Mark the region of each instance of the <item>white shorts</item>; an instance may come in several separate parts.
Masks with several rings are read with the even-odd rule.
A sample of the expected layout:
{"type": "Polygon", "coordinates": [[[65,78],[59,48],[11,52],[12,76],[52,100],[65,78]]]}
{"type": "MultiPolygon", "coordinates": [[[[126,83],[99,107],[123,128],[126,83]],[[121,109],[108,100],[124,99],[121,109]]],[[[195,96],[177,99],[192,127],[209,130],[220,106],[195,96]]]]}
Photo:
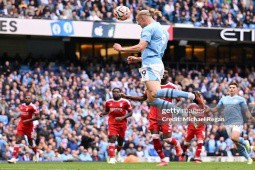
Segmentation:
{"type": "Polygon", "coordinates": [[[235,131],[241,133],[242,133],[243,129],[243,125],[225,125],[226,130],[229,137],[230,138],[231,138],[232,132],[235,131]]]}
{"type": "Polygon", "coordinates": [[[164,66],[162,62],[162,64],[158,63],[160,64],[152,64],[148,66],[144,65],[139,69],[140,75],[141,73],[142,81],[143,82],[144,82],[152,80],[161,82],[162,77],[163,79],[164,71],[164,66]]]}

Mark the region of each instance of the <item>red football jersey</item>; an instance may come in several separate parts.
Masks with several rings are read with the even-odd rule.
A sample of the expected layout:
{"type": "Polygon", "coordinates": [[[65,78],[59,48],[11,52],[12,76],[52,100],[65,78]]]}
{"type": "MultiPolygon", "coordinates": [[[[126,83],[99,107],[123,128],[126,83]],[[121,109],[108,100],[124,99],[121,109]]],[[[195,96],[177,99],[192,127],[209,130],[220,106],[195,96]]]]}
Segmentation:
{"type": "Polygon", "coordinates": [[[206,121],[206,117],[210,116],[209,115],[208,112],[204,111],[207,109],[201,109],[196,103],[193,103],[189,104],[187,108],[189,118],[190,122],[189,120],[189,126],[193,126],[197,128],[199,126],[204,126],[206,121]]]}
{"type": "Polygon", "coordinates": [[[106,112],[108,112],[109,117],[108,121],[109,125],[112,124],[122,124],[127,122],[127,120],[126,119],[120,122],[116,122],[115,119],[116,117],[120,117],[126,115],[127,113],[132,111],[132,107],[129,101],[125,99],[115,100],[111,99],[107,101],[106,100],[105,108],[106,112]]]}
{"type": "Polygon", "coordinates": [[[26,124],[21,123],[25,120],[33,118],[33,115],[35,115],[39,114],[39,112],[34,104],[30,103],[31,104],[27,105],[25,103],[19,106],[20,114],[20,120],[19,125],[24,126],[33,126],[33,122],[30,122],[26,124]]]}
{"type": "MultiPolygon", "coordinates": [[[[151,106],[150,108],[149,119],[160,119],[161,121],[161,118],[159,114],[161,113],[161,109],[157,108],[158,107],[151,106]]],[[[178,86],[170,82],[169,82],[165,85],[161,85],[161,89],[169,88],[170,89],[178,89],[178,86]]],[[[170,98],[164,98],[166,99],[162,99],[170,102],[172,102],[172,99],[170,98]]]]}

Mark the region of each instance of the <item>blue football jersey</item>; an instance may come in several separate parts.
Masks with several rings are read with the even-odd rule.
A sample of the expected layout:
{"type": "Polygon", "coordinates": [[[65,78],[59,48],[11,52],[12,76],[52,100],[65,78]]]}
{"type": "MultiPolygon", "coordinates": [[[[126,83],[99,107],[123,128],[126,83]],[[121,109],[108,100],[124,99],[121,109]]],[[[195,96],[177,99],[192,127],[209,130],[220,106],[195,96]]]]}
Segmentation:
{"type": "Polygon", "coordinates": [[[166,49],[169,36],[168,32],[157,22],[154,22],[150,24],[143,28],[141,35],[141,40],[147,41],[148,43],[148,45],[142,53],[142,64],[145,65],[157,64],[162,63],[162,58],[164,54],[165,49],[166,49]]]}

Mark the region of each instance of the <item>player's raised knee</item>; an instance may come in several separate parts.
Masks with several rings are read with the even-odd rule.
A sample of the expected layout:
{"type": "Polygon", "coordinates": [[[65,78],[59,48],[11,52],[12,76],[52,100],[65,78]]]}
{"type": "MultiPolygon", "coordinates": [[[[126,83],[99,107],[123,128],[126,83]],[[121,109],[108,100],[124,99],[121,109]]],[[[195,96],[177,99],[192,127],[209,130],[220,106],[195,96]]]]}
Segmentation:
{"type": "Polygon", "coordinates": [[[157,91],[151,91],[151,96],[152,98],[156,98],[157,96],[157,91]]]}

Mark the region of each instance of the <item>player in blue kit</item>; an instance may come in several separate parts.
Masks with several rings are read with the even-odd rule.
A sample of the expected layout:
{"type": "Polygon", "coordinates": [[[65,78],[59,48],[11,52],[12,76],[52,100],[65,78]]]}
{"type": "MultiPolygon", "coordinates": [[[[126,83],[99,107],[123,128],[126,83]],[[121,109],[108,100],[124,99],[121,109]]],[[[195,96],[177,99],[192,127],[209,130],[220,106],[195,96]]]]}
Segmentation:
{"type": "Polygon", "coordinates": [[[164,65],[162,61],[162,58],[168,42],[169,36],[168,32],[157,22],[153,19],[153,15],[161,15],[161,11],[151,10],[141,10],[136,17],[137,23],[142,27],[142,31],[140,41],[137,45],[129,47],[123,47],[119,44],[115,43],[113,47],[116,50],[122,52],[136,53],[141,52],[142,56],[141,57],[129,56],[127,59],[129,63],[133,63],[142,62],[142,66],[139,70],[142,77],[142,81],[145,82],[146,87],[148,92],[147,96],[147,100],[151,106],[154,106],[163,109],[167,109],[174,108],[179,109],[177,106],[167,101],[160,99],[161,98],[185,98],[193,100],[198,104],[204,106],[203,101],[197,93],[191,93],[178,90],[174,89],[160,89],[160,82],[163,77],[164,71],[164,65]]]}
{"type": "Polygon", "coordinates": [[[238,149],[248,161],[247,160],[247,164],[252,164],[253,162],[248,153],[248,152],[252,151],[250,146],[249,141],[245,141],[241,136],[242,133],[244,120],[243,119],[242,112],[244,112],[247,118],[254,122],[255,118],[253,117],[248,109],[247,103],[246,102],[244,98],[240,96],[238,96],[238,87],[237,83],[233,82],[231,83],[230,83],[228,88],[229,92],[229,96],[222,97],[215,108],[209,108],[208,111],[215,112],[216,112],[221,109],[223,109],[224,119],[224,123],[228,134],[231,139],[236,145],[238,149]]]}

